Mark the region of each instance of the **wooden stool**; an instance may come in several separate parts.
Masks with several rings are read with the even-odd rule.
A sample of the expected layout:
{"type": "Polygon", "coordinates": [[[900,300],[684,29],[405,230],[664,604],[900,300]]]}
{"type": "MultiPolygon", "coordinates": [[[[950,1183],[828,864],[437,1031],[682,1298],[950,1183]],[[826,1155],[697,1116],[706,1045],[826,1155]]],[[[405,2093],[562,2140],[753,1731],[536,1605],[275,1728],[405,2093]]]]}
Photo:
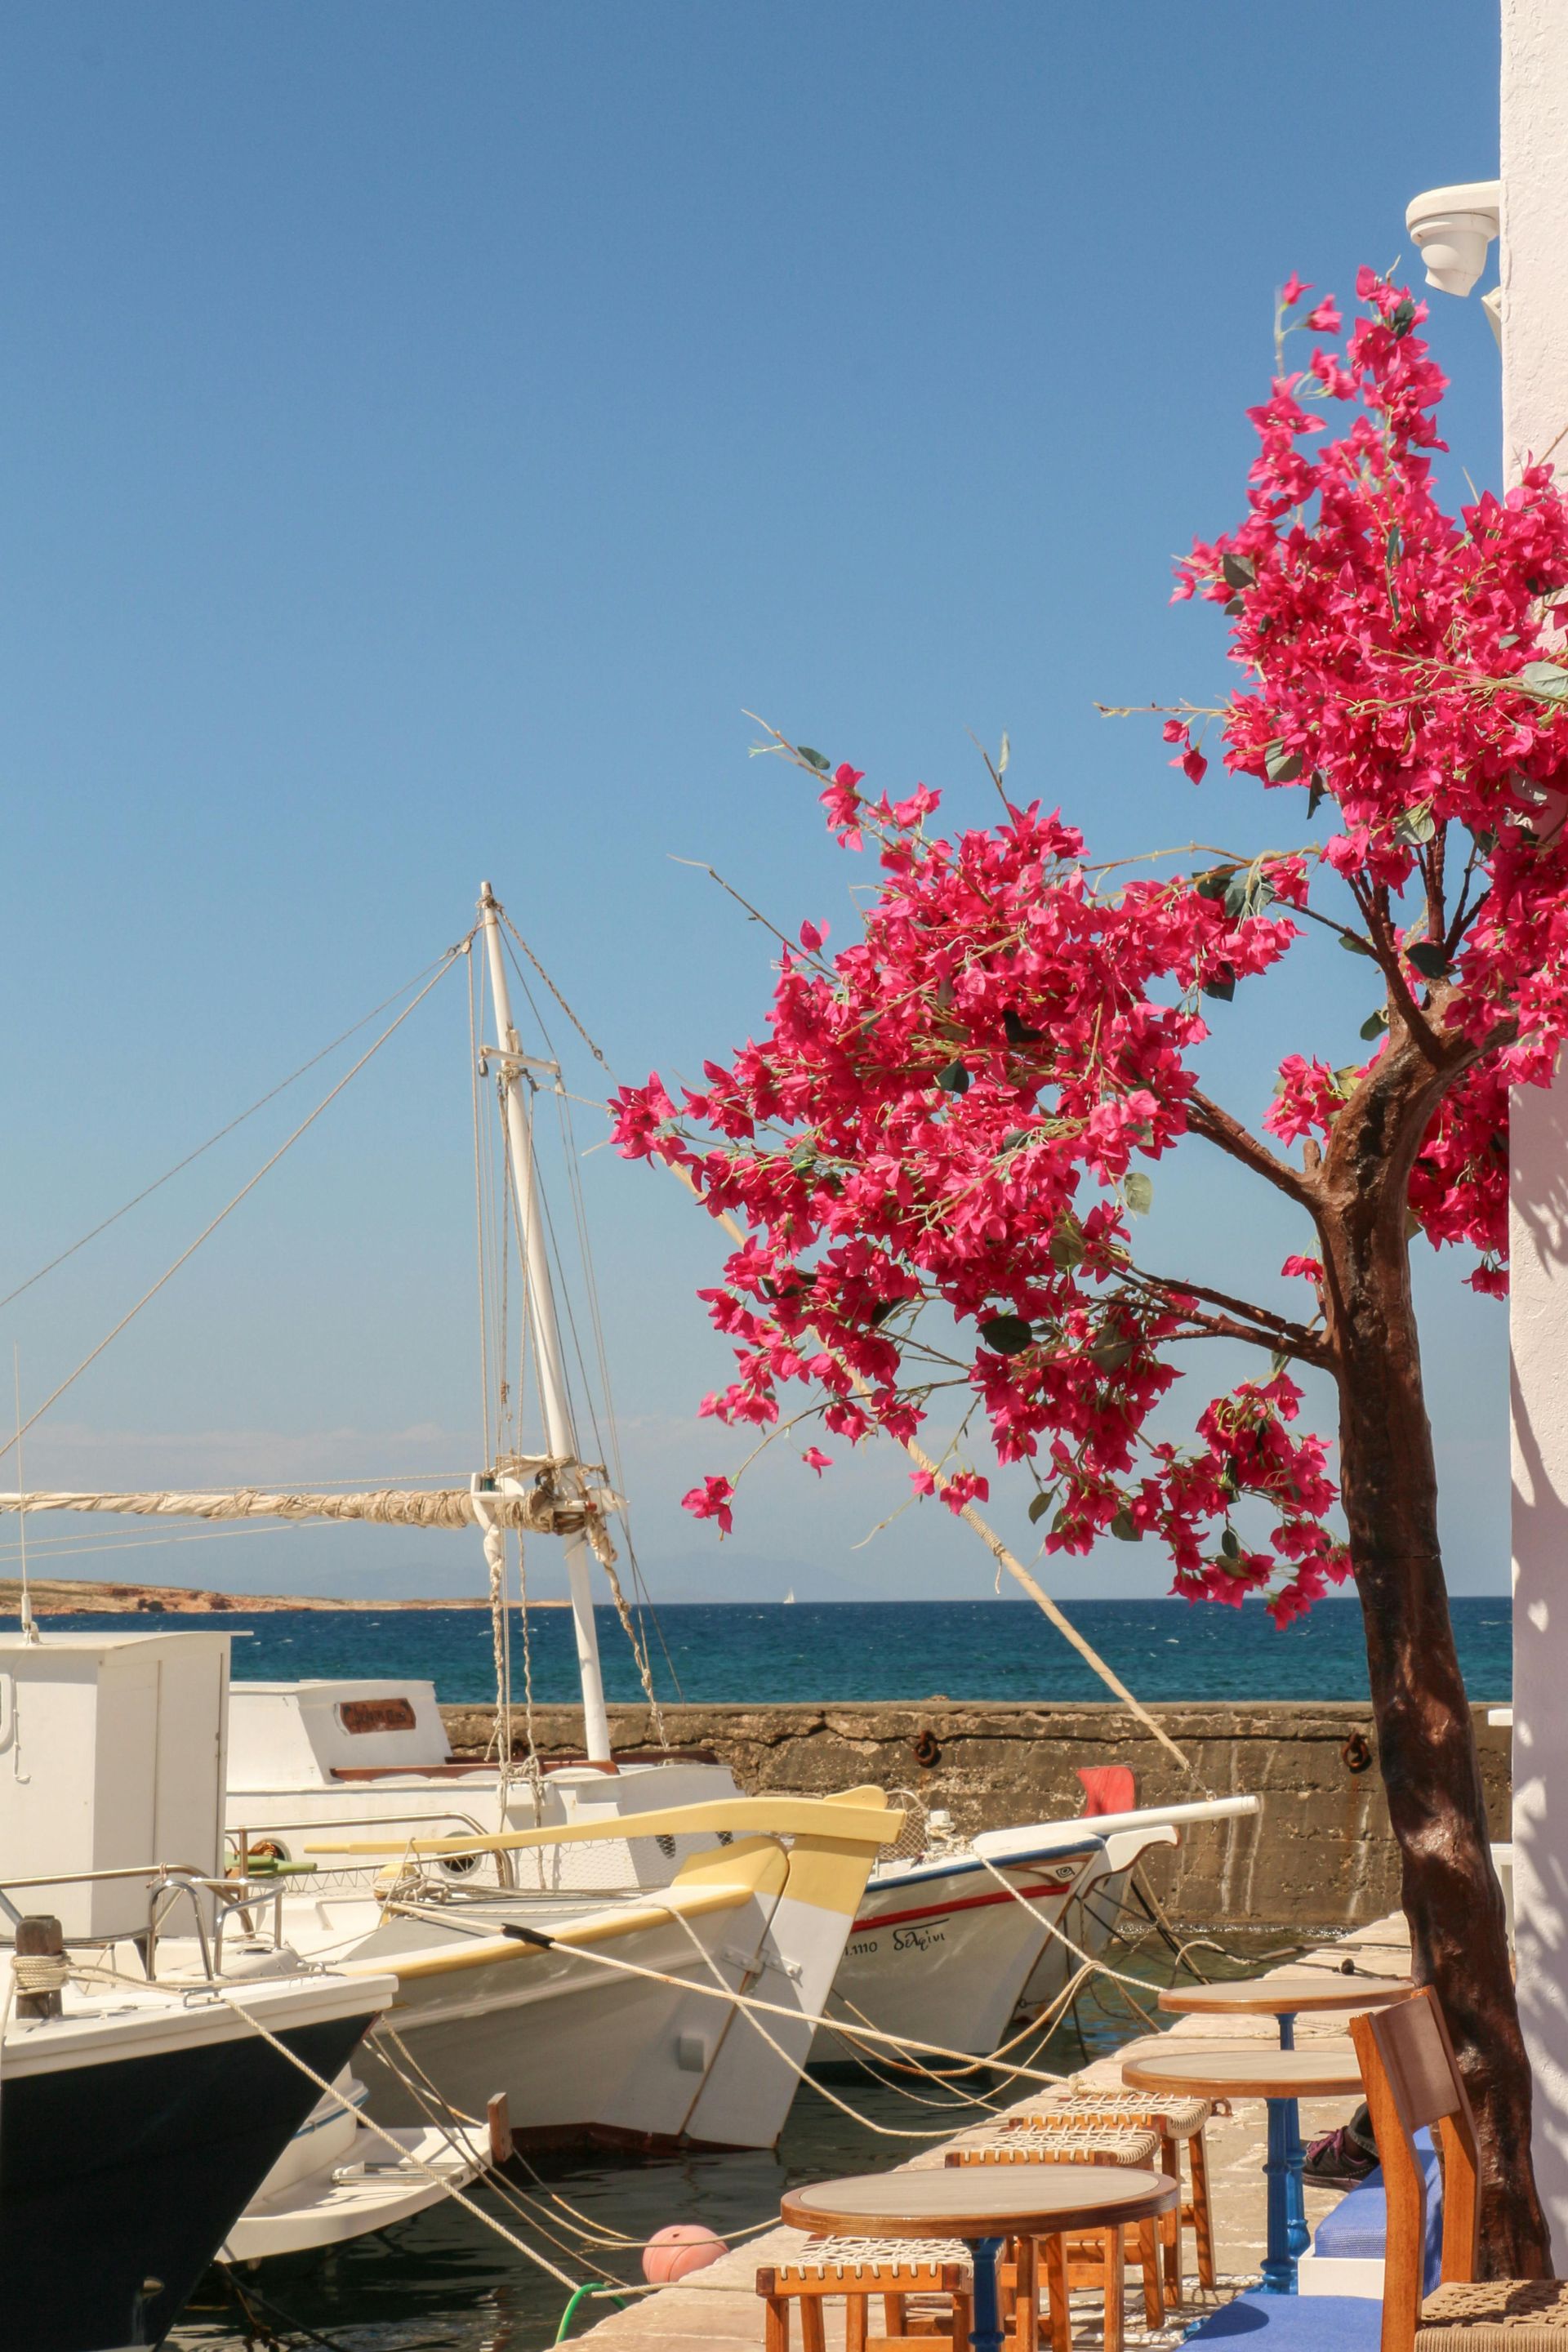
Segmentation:
{"type": "Polygon", "coordinates": [[[1101,2130],[1153,2130],[1161,2140],[1160,2169],[1179,2181],[1182,2177],[1180,2148],[1187,2148],[1190,2195],[1162,2226],[1165,2252],[1165,2291],[1170,2301],[1180,2305],[1184,2299],[1180,2231],[1184,2224],[1193,2230],[1198,2282],[1206,2290],[1215,2287],[1214,2230],[1205,2129],[1213,2109],[1209,2102],[1194,2096],[1130,2092],[1073,2091],[1036,2112],[1005,2120],[1001,2129],[1059,2133],[1101,2130]]]}
{"type": "MultiPolygon", "coordinates": [[[[1043,2132],[1016,2128],[993,2138],[948,2151],[947,2166],[1033,2164],[1113,2165],[1161,2170],[1161,2141],[1153,2130],[1043,2132]]],[[[1074,2287],[1098,2286],[1103,2291],[1106,2352],[1116,2352],[1123,2334],[1124,2255],[1122,2229],[1041,2241],[1053,2343],[1062,2352],[1070,2340],[1069,2294],[1074,2287]]],[[[1163,2326],[1166,2315],[1162,2276],[1160,2224],[1153,2219],[1132,2225],[1131,2232],[1142,2279],[1145,2322],[1151,2329],[1163,2326]]],[[[1018,2319],[1019,2352],[1026,2352],[1022,2310],[1018,2319]]],[[[1026,2284],[1019,2278],[1016,2290],[1021,2305],[1026,2284]]]]}
{"type": "Polygon", "coordinates": [[[844,2296],[846,2305],[845,2352],[895,2352],[907,2346],[932,2352],[934,2345],[946,2344],[955,2352],[967,2352],[972,2322],[970,2267],[964,2248],[955,2242],[826,2238],[808,2242],[797,2261],[757,2272],[757,2292],[765,2301],[764,2352],[790,2352],[790,2305],[799,2304],[803,2352],[825,2352],[824,2304],[828,2297],[844,2296]],[[880,2296],[885,2334],[869,2334],[872,2295],[880,2296]],[[940,2297],[947,2309],[935,2308],[940,2297]]]}

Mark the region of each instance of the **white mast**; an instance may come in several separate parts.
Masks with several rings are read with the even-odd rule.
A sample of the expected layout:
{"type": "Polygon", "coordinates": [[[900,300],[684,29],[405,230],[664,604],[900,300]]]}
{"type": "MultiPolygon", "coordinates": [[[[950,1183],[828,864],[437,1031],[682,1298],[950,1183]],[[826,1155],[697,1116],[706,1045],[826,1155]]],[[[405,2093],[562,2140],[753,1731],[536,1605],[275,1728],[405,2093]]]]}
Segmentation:
{"type": "MultiPolygon", "coordinates": [[[[488,880],[482,884],[479,903],[499,1039],[507,1146],[523,1236],[528,1297],[537,1353],[541,1397],[548,1447],[552,1455],[574,1465],[580,1460],[565,1382],[546,1241],[538,1211],[531,1109],[526,1091],[525,1061],[512,1020],[497,903],[488,880]]],[[[584,1535],[575,1530],[563,1537],[583,1696],[585,1753],[591,1761],[610,1762],[611,1751],[590,1580],[591,1555],[584,1535]]]]}

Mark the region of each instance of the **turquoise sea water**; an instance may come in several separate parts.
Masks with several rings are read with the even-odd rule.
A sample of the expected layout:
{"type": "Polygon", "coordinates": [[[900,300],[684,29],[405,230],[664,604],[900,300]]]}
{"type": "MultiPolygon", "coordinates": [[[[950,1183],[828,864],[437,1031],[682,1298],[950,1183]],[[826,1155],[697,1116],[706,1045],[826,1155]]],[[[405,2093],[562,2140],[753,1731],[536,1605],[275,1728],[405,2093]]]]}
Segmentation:
{"type": "MultiPolygon", "coordinates": [[[[672,1605],[644,1620],[660,1696],[718,1703],[950,1699],[1081,1702],[1105,1698],[1105,1687],[1031,1602],[992,1601],[672,1605]]],[[[1077,1601],[1068,1614],[1135,1694],[1147,1702],[1363,1698],[1367,1689],[1359,1608],[1353,1601],[1331,1600],[1283,1633],[1254,1604],[1238,1610],[1170,1601],[1077,1601]]],[[[493,1696],[489,1619],[484,1611],[289,1612],[248,1617],[238,1611],[204,1622],[235,1631],[234,1670],[237,1679],[287,1680],[321,1676],[416,1676],[433,1680],[443,1701],[483,1700],[493,1696]]],[[[1463,1671],[1473,1700],[1499,1702],[1511,1696],[1511,1613],[1507,1598],[1457,1598],[1452,1606],[1463,1671]]],[[[575,1656],[568,1612],[552,1608],[531,1616],[535,1696],[566,1702],[577,1696],[575,1656]]],[[[641,1687],[615,1612],[599,1610],[599,1638],[610,1698],[635,1702],[641,1687]]],[[[125,1625],[126,1619],[51,1618],[59,1626],[125,1625]]],[[[521,1638],[513,1633],[514,1685],[521,1696],[521,1638]]]]}

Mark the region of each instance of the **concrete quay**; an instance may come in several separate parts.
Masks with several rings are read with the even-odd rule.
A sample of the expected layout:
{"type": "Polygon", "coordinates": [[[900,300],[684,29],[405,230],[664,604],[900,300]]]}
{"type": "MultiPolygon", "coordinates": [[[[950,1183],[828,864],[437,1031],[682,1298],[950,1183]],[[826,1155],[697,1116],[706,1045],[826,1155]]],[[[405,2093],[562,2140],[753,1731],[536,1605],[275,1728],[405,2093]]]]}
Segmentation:
{"type": "MultiPolygon", "coordinates": [[[[794,2259],[807,2242],[801,2232],[782,2226],[755,2238],[689,2281],[658,2290],[602,2319],[574,2340],[593,2345],[600,2352],[761,2352],[763,2312],[754,2286],[757,2268],[794,2259]]],[[[1251,2102],[1210,2120],[1207,2140],[1220,2288],[1204,2294],[1192,2284],[1190,2236],[1184,2249],[1189,2299],[1158,2333],[1145,2328],[1135,2275],[1129,2278],[1127,2343],[1147,2348],[1174,2347],[1201,2311],[1257,2283],[1265,2245],[1264,2107],[1251,2102]]],[[[1224,2019],[1182,2016],[1163,2034],[1143,2037],[1070,2078],[1082,2088],[1120,2089],[1121,2061],[1141,2050],[1194,2038],[1276,2040],[1274,2021],[1264,2017],[1224,2019]]],[[[1403,1916],[1393,1914],[1291,1965],[1333,1969],[1347,1956],[1379,1973],[1400,1974],[1409,1967],[1410,1941],[1403,1916]]],[[[1347,2121],[1355,2102],[1342,2099],[1301,2102],[1302,2134],[1305,2140],[1347,2121]]],[[[1074,2297],[1074,2347],[1089,2347],[1103,2340],[1099,2295],[1091,2293],[1074,2297]]],[[[941,2167],[948,2148],[982,2137],[994,2126],[990,2120],[939,2143],[896,2170],[941,2167]]],[[[1346,2018],[1342,2014],[1298,2019],[1297,2043],[1343,2036],[1346,2018]]],[[[1309,2187],[1306,2214],[1313,2229],[1341,2194],[1309,2187]]],[[[828,2352],[840,2352],[844,2340],[842,2303],[826,2305],[828,2352]]],[[[1012,2104],[1007,2112],[1026,2112],[1041,2102],[1037,2087],[1012,2104]]]]}

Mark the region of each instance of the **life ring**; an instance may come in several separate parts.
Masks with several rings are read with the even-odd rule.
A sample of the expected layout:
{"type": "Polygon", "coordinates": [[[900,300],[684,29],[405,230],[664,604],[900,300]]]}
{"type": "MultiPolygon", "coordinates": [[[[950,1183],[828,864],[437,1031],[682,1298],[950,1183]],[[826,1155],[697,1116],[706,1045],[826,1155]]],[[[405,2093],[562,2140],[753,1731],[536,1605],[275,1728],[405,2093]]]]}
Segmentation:
{"type": "Polygon", "coordinates": [[[1352,1774],[1358,1775],[1369,1769],[1373,1760],[1371,1748],[1364,1735],[1357,1730],[1351,1733],[1344,1742],[1341,1751],[1342,1760],[1352,1774]]]}
{"type": "Polygon", "coordinates": [[[910,1741],[910,1750],[917,1763],[928,1769],[940,1763],[942,1753],[941,1746],[933,1731],[925,1727],[910,1741]]]}

